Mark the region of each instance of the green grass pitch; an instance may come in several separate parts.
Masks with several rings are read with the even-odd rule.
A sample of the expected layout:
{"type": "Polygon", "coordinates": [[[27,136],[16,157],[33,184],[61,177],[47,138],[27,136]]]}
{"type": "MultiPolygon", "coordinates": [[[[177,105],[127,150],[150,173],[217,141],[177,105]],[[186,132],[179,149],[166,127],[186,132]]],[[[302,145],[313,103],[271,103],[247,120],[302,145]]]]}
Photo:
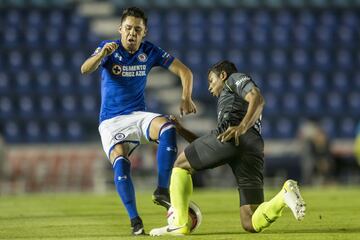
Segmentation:
{"type": "MultiPolygon", "coordinates": [[[[251,234],[244,232],[240,226],[237,190],[194,190],[193,199],[201,208],[203,215],[203,222],[199,229],[192,235],[185,238],[194,239],[239,239],[244,240],[249,239],[304,240],[311,239],[322,240],[349,239],[353,240],[360,239],[360,187],[338,187],[334,188],[305,188],[302,192],[307,204],[307,214],[303,222],[296,222],[288,208],[283,212],[283,216],[267,230],[259,234],[251,234]]],[[[149,236],[141,237],[131,237],[130,232],[129,222],[116,194],[98,195],[79,193],[48,194],[15,196],[0,196],[0,239],[149,239],[149,236]]],[[[154,227],[166,225],[165,210],[151,202],[151,192],[137,192],[138,207],[144,221],[145,227],[147,232],[154,227]]],[[[266,193],[267,200],[277,192],[269,189],[266,193]]],[[[159,239],[169,239],[169,237],[159,237],[159,239]]]]}

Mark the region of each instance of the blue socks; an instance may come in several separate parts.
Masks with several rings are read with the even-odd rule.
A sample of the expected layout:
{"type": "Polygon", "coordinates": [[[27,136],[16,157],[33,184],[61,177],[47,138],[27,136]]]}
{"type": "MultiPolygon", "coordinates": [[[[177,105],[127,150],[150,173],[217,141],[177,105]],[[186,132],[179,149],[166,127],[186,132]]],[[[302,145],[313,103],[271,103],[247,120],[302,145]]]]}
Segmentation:
{"type": "Polygon", "coordinates": [[[138,217],[138,211],[137,213],[135,194],[134,187],[131,179],[130,172],[130,161],[126,158],[122,156],[118,156],[120,157],[116,158],[113,165],[114,177],[115,186],[120,197],[127,211],[130,218],[131,219],[138,217]]]}
{"type": "Polygon", "coordinates": [[[169,189],[169,184],[171,173],[177,154],[176,133],[176,129],[174,125],[170,122],[164,124],[160,130],[159,135],[159,142],[157,152],[158,176],[158,187],[163,188],[169,189]]]}

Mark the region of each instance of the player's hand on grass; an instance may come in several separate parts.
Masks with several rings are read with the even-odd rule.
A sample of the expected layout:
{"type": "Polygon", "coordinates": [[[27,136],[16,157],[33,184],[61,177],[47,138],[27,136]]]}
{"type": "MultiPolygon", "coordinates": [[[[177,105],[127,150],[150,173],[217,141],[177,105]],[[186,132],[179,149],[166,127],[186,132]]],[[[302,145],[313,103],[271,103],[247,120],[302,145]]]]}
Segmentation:
{"type": "Polygon", "coordinates": [[[197,110],[196,107],[195,103],[193,102],[191,98],[186,98],[188,99],[183,99],[181,100],[180,111],[180,116],[181,118],[184,114],[188,115],[187,114],[193,113],[195,114],[197,110]]]}
{"type": "Polygon", "coordinates": [[[102,53],[100,54],[104,57],[111,55],[118,47],[118,44],[117,44],[114,42],[108,42],[110,43],[106,43],[103,47],[100,53],[102,53]]]}
{"type": "Polygon", "coordinates": [[[241,124],[238,126],[229,126],[227,130],[222,133],[218,135],[217,139],[221,141],[221,142],[225,142],[231,140],[233,137],[235,140],[235,145],[238,146],[239,144],[239,137],[245,133],[246,131],[246,127],[241,124]]]}

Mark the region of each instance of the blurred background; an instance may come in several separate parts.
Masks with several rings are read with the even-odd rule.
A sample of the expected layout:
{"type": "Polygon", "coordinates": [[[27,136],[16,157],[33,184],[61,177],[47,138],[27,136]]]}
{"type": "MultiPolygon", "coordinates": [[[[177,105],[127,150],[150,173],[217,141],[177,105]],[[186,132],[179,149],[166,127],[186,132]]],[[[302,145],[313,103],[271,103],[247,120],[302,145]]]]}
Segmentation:
{"type": "MultiPolygon", "coordinates": [[[[0,151],[0,194],[13,194],[34,192],[79,191],[103,192],[114,189],[111,167],[103,153],[98,132],[98,113],[100,106],[100,77],[98,72],[86,76],[80,75],[80,66],[87,57],[91,55],[101,40],[119,38],[117,31],[123,9],[130,6],[137,6],[144,9],[149,18],[147,39],[177,57],[193,70],[194,78],[193,97],[196,101],[199,112],[196,116],[186,116],[183,121],[184,125],[198,134],[203,134],[216,127],[216,101],[207,91],[207,70],[209,66],[223,59],[233,61],[241,72],[250,74],[261,90],[266,101],[263,117],[263,133],[266,149],[265,181],[267,185],[277,185],[289,176],[304,184],[315,185],[360,184],[360,171],[356,156],[360,156],[360,138],[355,138],[359,132],[360,104],[360,0],[213,0],[110,0],[106,1],[86,0],[0,0],[0,132],[2,137],[0,151]]],[[[146,98],[149,111],[170,114],[178,114],[181,87],[180,80],[162,69],[153,69],[149,78],[146,98]]],[[[145,145],[134,152],[131,158],[135,185],[141,189],[154,189],[156,172],[156,145],[145,145]]],[[[229,168],[225,166],[214,170],[196,174],[193,182],[199,187],[226,187],[235,186],[235,181],[229,168]]],[[[179,137],[179,150],[183,149],[186,143],[179,137]]]]}

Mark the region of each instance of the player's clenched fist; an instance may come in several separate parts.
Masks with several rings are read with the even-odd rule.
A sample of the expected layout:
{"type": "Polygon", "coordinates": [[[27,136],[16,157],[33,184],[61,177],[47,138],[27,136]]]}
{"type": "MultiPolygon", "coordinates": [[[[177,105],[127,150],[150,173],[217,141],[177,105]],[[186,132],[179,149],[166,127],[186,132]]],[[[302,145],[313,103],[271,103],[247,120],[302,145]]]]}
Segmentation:
{"type": "Polygon", "coordinates": [[[104,57],[110,55],[118,48],[118,44],[117,44],[114,42],[109,42],[111,43],[106,43],[103,47],[101,51],[101,55],[104,57]]]}

